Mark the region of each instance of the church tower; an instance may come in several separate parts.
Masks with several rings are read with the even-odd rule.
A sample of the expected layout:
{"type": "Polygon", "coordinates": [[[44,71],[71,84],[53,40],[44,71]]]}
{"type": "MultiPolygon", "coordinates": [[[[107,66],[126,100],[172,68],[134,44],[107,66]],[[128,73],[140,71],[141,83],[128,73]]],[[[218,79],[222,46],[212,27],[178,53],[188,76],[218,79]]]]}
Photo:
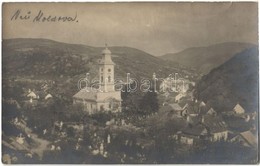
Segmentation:
{"type": "Polygon", "coordinates": [[[104,92],[108,92],[115,91],[114,82],[114,69],[115,63],[112,61],[111,56],[111,51],[106,47],[102,52],[102,58],[99,62],[99,76],[100,90],[104,92]]]}
{"type": "Polygon", "coordinates": [[[120,112],[121,110],[121,91],[116,91],[115,89],[114,74],[114,69],[115,63],[112,61],[111,56],[111,51],[107,48],[105,48],[102,52],[102,57],[99,61],[98,63],[99,67],[99,85],[100,85],[98,89],[94,88],[93,88],[89,91],[82,89],[77,93],[73,96],[73,103],[76,104],[81,104],[84,106],[84,110],[85,110],[91,114],[95,113],[99,111],[105,111],[120,112]]]}

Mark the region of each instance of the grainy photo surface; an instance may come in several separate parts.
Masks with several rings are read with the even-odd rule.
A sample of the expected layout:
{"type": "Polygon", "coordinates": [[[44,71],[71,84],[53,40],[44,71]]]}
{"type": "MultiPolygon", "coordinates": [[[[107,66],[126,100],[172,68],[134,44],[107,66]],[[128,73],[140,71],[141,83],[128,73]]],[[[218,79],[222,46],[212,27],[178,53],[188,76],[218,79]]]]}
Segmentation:
{"type": "Polygon", "coordinates": [[[205,164],[258,164],[258,108],[259,93],[258,23],[258,11],[256,2],[187,2],[105,3],[31,3],[3,3],[2,8],[2,157],[3,164],[205,164]]]}

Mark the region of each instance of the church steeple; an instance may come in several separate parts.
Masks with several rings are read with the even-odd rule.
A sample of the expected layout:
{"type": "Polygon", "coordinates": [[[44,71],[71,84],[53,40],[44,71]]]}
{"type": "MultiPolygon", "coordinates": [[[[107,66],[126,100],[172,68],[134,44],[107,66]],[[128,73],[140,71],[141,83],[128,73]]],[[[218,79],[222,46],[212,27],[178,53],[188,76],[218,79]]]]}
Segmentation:
{"type": "Polygon", "coordinates": [[[102,52],[102,58],[99,62],[99,80],[102,92],[103,91],[115,91],[114,88],[114,69],[115,63],[112,61],[111,56],[111,51],[107,48],[107,44],[106,47],[102,52]]]}

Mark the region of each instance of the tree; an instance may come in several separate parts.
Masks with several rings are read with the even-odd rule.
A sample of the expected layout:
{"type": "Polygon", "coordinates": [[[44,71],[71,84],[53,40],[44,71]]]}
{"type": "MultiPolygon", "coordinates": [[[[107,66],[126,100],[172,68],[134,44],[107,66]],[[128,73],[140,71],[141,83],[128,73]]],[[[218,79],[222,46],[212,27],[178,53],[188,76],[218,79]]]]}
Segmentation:
{"type": "Polygon", "coordinates": [[[157,93],[152,90],[147,92],[146,93],[141,100],[140,104],[140,108],[141,110],[144,114],[148,114],[153,113],[158,111],[159,107],[157,95],[157,93]]]}

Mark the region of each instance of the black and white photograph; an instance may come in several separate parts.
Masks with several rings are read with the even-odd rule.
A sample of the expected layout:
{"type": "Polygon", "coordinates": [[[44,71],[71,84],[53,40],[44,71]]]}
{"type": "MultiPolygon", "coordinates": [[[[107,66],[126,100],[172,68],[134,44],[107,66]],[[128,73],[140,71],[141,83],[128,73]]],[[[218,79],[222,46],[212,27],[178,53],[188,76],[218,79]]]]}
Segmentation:
{"type": "Polygon", "coordinates": [[[259,68],[258,23],[258,1],[238,2],[161,2],[8,2],[2,3],[2,93],[1,130],[2,164],[9,164],[259,164],[258,150],[259,112],[259,68]]]}

